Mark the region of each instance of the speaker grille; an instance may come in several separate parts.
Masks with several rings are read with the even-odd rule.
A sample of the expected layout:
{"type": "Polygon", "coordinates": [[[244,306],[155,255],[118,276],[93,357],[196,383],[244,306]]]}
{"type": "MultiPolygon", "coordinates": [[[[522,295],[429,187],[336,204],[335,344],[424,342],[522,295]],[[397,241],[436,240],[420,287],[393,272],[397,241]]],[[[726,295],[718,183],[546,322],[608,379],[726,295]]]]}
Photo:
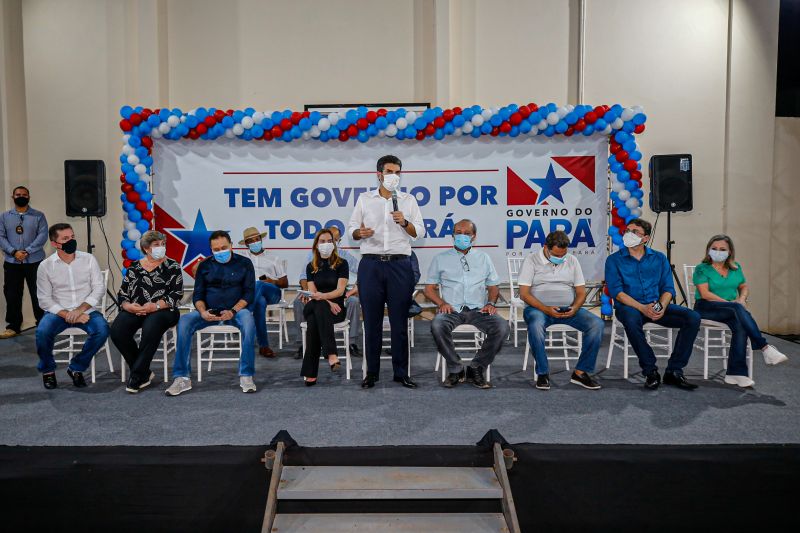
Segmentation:
{"type": "Polygon", "coordinates": [[[104,216],[106,212],[105,183],[105,166],[103,160],[66,160],[65,165],[65,189],[66,211],[67,216],[104,216]]]}
{"type": "Polygon", "coordinates": [[[651,210],[658,213],[667,211],[671,212],[688,211],[693,210],[692,179],[692,166],[690,154],[675,154],[671,155],[652,155],[649,166],[651,190],[650,203],[651,210]]]}

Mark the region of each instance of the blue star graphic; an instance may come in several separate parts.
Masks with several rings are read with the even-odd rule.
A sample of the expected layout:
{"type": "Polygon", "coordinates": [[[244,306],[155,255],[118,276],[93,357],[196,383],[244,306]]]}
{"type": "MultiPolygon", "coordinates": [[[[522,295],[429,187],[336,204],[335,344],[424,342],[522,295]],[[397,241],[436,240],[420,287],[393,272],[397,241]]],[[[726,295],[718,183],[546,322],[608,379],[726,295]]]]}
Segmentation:
{"type": "Polygon", "coordinates": [[[186,245],[186,249],[183,256],[182,263],[182,267],[192,262],[199,256],[207,257],[211,256],[211,251],[209,243],[209,238],[212,232],[207,229],[201,212],[199,209],[192,229],[168,229],[166,230],[186,245]]]}
{"type": "Polygon", "coordinates": [[[563,199],[560,188],[571,180],[568,178],[557,178],[554,172],[552,162],[549,166],[545,179],[531,179],[532,182],[541,188],[537,204],[541,204],[545,199],[551,196],[563,203],[563,199]]]}

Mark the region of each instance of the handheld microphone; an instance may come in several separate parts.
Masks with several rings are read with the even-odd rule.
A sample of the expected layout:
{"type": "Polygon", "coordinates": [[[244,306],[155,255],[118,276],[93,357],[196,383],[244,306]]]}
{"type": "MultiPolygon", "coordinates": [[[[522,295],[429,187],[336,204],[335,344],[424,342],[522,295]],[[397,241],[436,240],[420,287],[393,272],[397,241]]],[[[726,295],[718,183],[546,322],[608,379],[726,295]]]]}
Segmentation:
{"type": "Polygon", "coordinates": [[[398,211],[398,208],[397,193],[395,189],[391,194],[392,194],[393,209],[395,212],[398,211]]]}

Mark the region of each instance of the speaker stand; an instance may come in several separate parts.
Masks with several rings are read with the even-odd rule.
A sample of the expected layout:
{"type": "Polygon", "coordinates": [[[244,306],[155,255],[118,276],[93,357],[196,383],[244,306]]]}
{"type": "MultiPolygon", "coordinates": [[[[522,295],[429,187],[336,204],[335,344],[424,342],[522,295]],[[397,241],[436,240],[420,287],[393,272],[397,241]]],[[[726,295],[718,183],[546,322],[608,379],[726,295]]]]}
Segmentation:
{"type": "MultiPolygon", "coordinates": [[[[87,230],[87,253],[92,254],[95,247],[92,243],[91,236],[91,216],[86,216],[87,230]]],[[[118,302],[115,295],[106,287],[106,292],[111,300],[115,305],[119,306],[118,302]]],[[[109,264],[109,270],[111,267],[109,264]]]]}
{"type": "Polygon", "coordinates": [[[681,305],[686,305],[687,301],[686,294],[679,276],[678,275],[675,266],[672,262],[672,246],[676,243],[671,238],[671,211],[667,211],[667,241],[666,246],[667,252],[667,256],[671,271],[678,289],[682,298],[681,305]]]}

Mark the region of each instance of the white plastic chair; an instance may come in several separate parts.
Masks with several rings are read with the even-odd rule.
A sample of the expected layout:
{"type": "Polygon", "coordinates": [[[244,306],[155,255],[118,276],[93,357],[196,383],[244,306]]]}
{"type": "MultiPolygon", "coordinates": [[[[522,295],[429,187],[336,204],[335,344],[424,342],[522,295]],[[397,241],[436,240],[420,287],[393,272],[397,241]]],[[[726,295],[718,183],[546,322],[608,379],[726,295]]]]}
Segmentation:
{"type": "Polygon", "coordinates": [[[519,292],[518,279],[520,270],[526,257],[507,257],[507,265],[509,280],[509,324],[514,340],[514,347],[518,347],[518,334],[521,330],[527,333],[527,326],[524,321],[522,314],[526,305],[519,296],[519,292]]]}
{"type": "MultiPolygon", "coordinates": [[[[267,333],[277,333],[279,341],[279,349],[283,349],[284,342],[289,343],[287,312],[286,314],[287,309],[291,308],[292,304],[286,301],[285,296],[285,289],[281,289],[281,298],[279,303],[267,305],[266,310],[267,333]],[[278,326],[274,329],[269,329],[274,326],[278,326]]],[[[281,263],[285,273],[287,270],[287,260],[282,258],[281,263]]]]}
{"type": "Polygon", "coordinates": [[[241,355],[241,332],[237,327],[230,325],[221,325],[217,324],[208,326],[196,332],[197,356],[197,374],[198,382],[202,381],[202,369],[204,361],[208,363],[207,371],[211,372],[212,362],[239,362],[241,355]],[[235,357],[220,357],[214,358],[214,351],[219,352],[234,352],[238,355],[235,357]],[[204,358],[203,354],[208,351],[208,356],[204,358]]]}
{"type": "MultiPolygon", "coordinates": [[[[469,362],[473,359],[482,346],[485,336],[477,327],[467,324],[462,324],[455,327],[452,332],[453,338],[453,342],[457,350],[464,350],[473,351],[476,353],[471,357],[465,357],[459,354],[462,361],[469,362]]],[[[434,370],[438,371],[441,364],[441,376],[442,382],[446,381],[447,365],[442,355],[437,351],[436,361],[434,370]]],[[[486,368],[486,380],[490,382],[491,374],[491,364],[486,368]]]]}
{"type": "MultiPolygon", "coordinates": [[[[583,332],[565,324],[553,324],[546,329],[545,350],[562,350],[564,355],[560,356],[548,357],[548,361],[564,361],[566,370],[570,371],[570,361],[577,361],[581,352],[583,340],[583,332]],[[574,352],[573,356],[570,352],[574,352]]],[[[527,366],[531,349],[526,335],[526,342],[523,366],[523,371],[527,370],[527,366]]]]}
{"type": "MultiPolygon", "coordinates": [[[[177,332],[177,327],[175,326],[166,331],[162,337],[161,342],[156,354],[160,353],[163,355],[159,358],[154,356],[151,362],[163,363],[163,376],[164,382],[168,382],[169,354],[176,352],[177,332]]],[[[126,382],[126,372],[127,364],[123,356],[120,357],[121,377],[121,381],[126,382]]],[[[137,331],[135,336],[137,343],[141,341],[141,329],[137,331]]]]}
{"type": "MultiPolygon", "coordinates": [[[[350,380],[351,376],[352,364],[350,353],[349,324],[349,320],[346,319],[341,322],[334,324],[334,335],[336,336],[337,333],[341,334],[341,344],[337,338],[337,348],[344,349],[345,357],[346,379],[350,380]]],[[[306,348],[306,340],[307,322],[303,321],[300,326],[301,329],[302,345],[303,354],[305,354],[306,348]]],[[[320,358],[327,360],[327,354],[321,354],[320,358]]]]}
{"type": "MultiPolygon", "coordinates": [[[[643,328],[648,344],[652,347],[657,358],[665,359],[670,357],[673,345],[673,333],[672,329],[651,322],[644,324],[643,328]],[[657,353],[656,350],[664,350],[665,353],[657,353]]],[[[615,347],[620,348],[623,352],[623,375],[626,380],[629,375],[629,358],[639,359],[631,347],[622,323],[618,321],[614,315],[612,320],[612,324],[608,356],[607,359],[606,369],[610,368],[613,352],[615,347]]]]}
{"type": "MultiPolygon", "coordinates": [[[[695,346],[703,351],[704,357],[703,377],[707,380],[709,373],[709,359],[721,359],[723,363],[723,369],[727,369],[731,332],[726,324],[711,320],[701,319],[701,327],[696,340],[695,346]],[[712,355],[711,350],[720,349],[720,355],[712,355]],[[714,336],[715,332],[718,336],[714,336]]],[[[694,308],[695,288],[693,277],[695,266],[683,264],[684,278],[687,289],[687,307],[694,308]]],[[[753,380],[753,351],[749,338],[746,345],[749,377],[753,380]]]]}
{"type": "MultiPolygon", "coordinates": [[[[84,342],[87,335],[82,329],[75,327],[69,327],[57,335],[53,350],[54,360],[57,363],[69,363],[72,357],[81,351],[84,342]],[[56,354],[66,354],[66,359],[61,359],[55,358],[56,354]]],[[[95,361],[96,357],[101,351],[105,351],[106,356],[110,372],[114,373],[114,368],[109,346],[109,342],[107,338],[105,343],[92,358],[90,366],[91,370],[91,382],[96,383],[96,366],[95,361]]],[[[100,311],[105,319],[108,320],[107,301],[107,292],[104,292],[100,304],[100,311]]],[[[108,284],[109,270],[102,270],[104,285],[107,289],[108,284]]]]}

